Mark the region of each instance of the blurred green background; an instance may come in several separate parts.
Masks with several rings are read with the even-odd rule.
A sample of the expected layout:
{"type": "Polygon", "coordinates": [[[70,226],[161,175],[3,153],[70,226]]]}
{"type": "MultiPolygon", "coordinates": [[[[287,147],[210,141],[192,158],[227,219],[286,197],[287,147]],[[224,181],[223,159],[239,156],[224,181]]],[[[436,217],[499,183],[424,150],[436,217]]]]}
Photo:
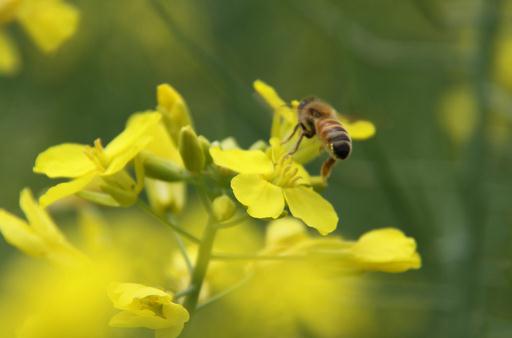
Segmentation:
{"type": "MultiPolygon", "coordinates": [[[[37,191],[48,185],[48,181],[31,173],[34,157],[49,146],[66,141],[89,143],[97,137],[108,140],[119,132],[130,113],[155,107],[155,86],[168,81],[183,94],[191,109],[198,131],[212,140],[235,136],[243,147],[268,137],[272,113],[254,94],[251,83],[258,78],[274,86],[287,101],[312,94],[319,95],[343,113],[373,121],[378,129],[375,139],[355,145],[351,159],[336,166],[326,194],[341,215],[340,233],[351,238],[376,227],[395,226],[416,239],[424,262],[422,270],[398,276],[374,276],[374,300],[361,306],[378,314],[374,329],[356,337],[512,337],[512,244],[511,172],[512,156],[512,1],[488,0],[370,0],[202,1],[168,0],[167,13],[157,12],[148,0],[75,1],[82,15],[79,32],[54,55],[43,56],[17,27],[9,27],[21,48],[23,69],[17,76],[0,78],[0,206],[17,211],[18,192],[27,185],[37,191]]],[[[14,252],[1,240],[0,251],[4,257],[14,252]]],[[[310,165],[313,171],[319,170],[319,162],[310,165]]]]}

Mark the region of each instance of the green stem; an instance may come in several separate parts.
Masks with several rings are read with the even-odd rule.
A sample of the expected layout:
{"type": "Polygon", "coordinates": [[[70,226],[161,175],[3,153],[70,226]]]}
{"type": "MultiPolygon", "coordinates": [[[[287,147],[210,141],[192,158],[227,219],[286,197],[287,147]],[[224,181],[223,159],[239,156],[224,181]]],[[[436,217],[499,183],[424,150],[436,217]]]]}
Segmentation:
{"type": "Polygon", "coordinates": [[[199,297],[208,268],[210,260],[217,229],[210,221],[206,226],[202,240],[200,245],[198,254],[190,285],[191,291],[187,296],[183,304],[190,314],[192,316],[197,307],[199,297]]]}
{"type": "Polygon", "coordinates": [[[472,70],[474,91],[478,106],[478,115],[477,126],[467,147],[467,154],[462,174],[461,189],[461,195],[467,209],[468,218],[468,251],[461,267],[466,274],[461,274],[464,283],[457,287],[463,287],[463,298],[461,304],[461,313],[463,317],[460,322],[465,324],[460,331],[460,338],[481,337],[485,329],[486,301],[486,290],[481,277],[486,275],[484,258],[487,227],[487,219],[489,212],[489,195],[484,183],[489,176],[490,161],[489,142],[486,132],[490,117],[491,98],[487,86],[492,79],[492,63],[494,59],[495,43],[500,23],[503,19],[504,0],[487,0],[482,2],[481,14],[478,20],[477,42],[472,70]]]}
{"type": "Polygon", "coordinates": [[[308,257],[304,255],[264,255],[242,254],[231,254],[213,253],[211,258],[217,260],[300,260],[308,257]]]}
{"type": "Polygon", "coordinates": [[[145,176],[151,178],[160,180],[168,182],[173,182],[186,181],[191,178],[190,174],[183,168],[179,166],[173,162],[159,157],[147,152],[142,152],[139,156],[141,161],[143,165],[145,176]]]}
{"type": "Polygon", "coordinates": [[[200,243],[201,241],[200,239],[193,235],[188,232],[172,222],[159,215],[154,213],[149,206],[144,203],[143,201],[139,200],[137,204],[138,206],[148,214],[157,219],[164,224],[168,226],[176,232],[178,233],[187,239],[195,243],[200,243]]]}
{"type": "Polygon", "coordinates": [[[200,310],[209,305],[216,302],[240,288],[250,281],[254,274],[250,273],[239,281],[233,285],[214,295],[208,299],[208,300],[197,307],[197,310],[200,310]]]}

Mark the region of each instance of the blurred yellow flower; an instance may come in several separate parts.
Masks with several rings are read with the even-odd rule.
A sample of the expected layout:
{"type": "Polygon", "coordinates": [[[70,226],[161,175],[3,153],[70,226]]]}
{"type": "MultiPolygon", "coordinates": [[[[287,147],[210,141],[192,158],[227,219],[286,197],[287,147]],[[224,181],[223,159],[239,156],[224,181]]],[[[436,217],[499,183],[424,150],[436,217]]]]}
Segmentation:
{"type": "MultiPolygon", "coordinates": [[[[294,99],[289,106],[278,94],[274,88],[260,80],[256,80],[253,85],[256,91],[265,102],[272,108],[274,112],[271,131],[271,137],[281,140],[285,139],[291,134],[293,129],[298,123],[297,107],[299,102],[294,99]]],[[[375,125],[372,122],[364,120],[356,120],[352,121],[345,116],[339,115],[339,119],[343,124],[353,140],[365,140],[374,136],[376,131],[375,125]]],[[[303,140],[299,149],[293,156],[296,161],[303,164],[309,162],[321,154],[322,146],[321,141],[317,137],[303,140]]],[[[291,151],[295,144],[293,141],[286,144],[287,152],[291,151]]],[[[295,136],[294,140],[296,141],[298,136],[295,136]]]]}
{"type": "Polygon", "coordinates": [[[498,84],[499,84],[508,90],[509,92],[512,91],[512,66],[510,60],[512,56],[512,36],[509,32],[509,34],[504,34],[496,41],[495,54],[494,52],[495,58],[493,64],[494,77],[498,84]]]}
{"type": "Polygon", "coordinates": [[[155,333],[157,338],[160,337],[173,338],[178,336],[183,329],[184,325],[189,319],[189,315],[185,308],[179,304],[173,303],[173,295],[156,288],[133,283],[116,283],[111,286],[108,293],[111,300],[116,308],[122,311],[112,317],[109,324],[115,327],[143,327],[157,330],[155,333]]]}
{"type": "Polygon", "coordinates": [[[39,206],[34,199],[30,190],[25,189],[21,192],[20,199],[20,206],[24,213],[28,221],[27,222],[0,208],[0,230],[6,241],[25,253],[32,256],[43,257],[60,264],[71,265],[79,262],[86,257],[71,245],[55,224],[46,210],[39,206]]]}
{"type": "MultiPolygon", "coordinates": [[[[70,38],[75,33],[79,20],[79,13],[75,6],[60,0],[2,0],[0,3],[0,27],[12,21],[18,22],[36,44],[43,52],[48,53],[55,51],[59,46],[70,38]]],[[[20,62],[16,49],[12,43],[10,43],[0,30],[0,74],[12,74],[18,70],[20,62]]]]}
{"type": "Polygon", "coordinates": [[[421,260],[419,255],[416,250],[416,243],[414,239],[406,236],[398,229],[390,228],[384,228],[370,231],[362,235],[355,243],[351,243],[349,248],[351,255],[351,259],[358,269],[388,272],[403,272],[412,269],[417,269],[421,267],[421,260]]]}
{"type": "MultiPolygon", "coordinates": [[[[135,183],[123,170],[126,165],[138,155],[151,141],[153,128],[160,121],[160,114],[156,112],[148,112],[135,116],[125,130],[115,138],[104,148],[99,139],[95,141],[94,147],[79,144],[67,143],[51,147],[37,156],[33,172],[44,174],[51,178],[64,177],[73,180],[51,187],[40,199],[40,203],[45,207],[63,198],[74,194],[83,190],[97,178],[113,181],[119,188],[121,194],[125,191],[136,189],[135,183]]],[[[101,188],[111,190],[116,189],[107,185],[101,188]]],[[[132,192],[137,194],[136,190],[132,192]]]]}
{"type": "Polygon", "coordinates": [[[467,86],[459,86],[447,90],[440,99],[438,114],[441,127],[442,127],[455,144],[459,145],[468,141],[475,129],[477,120],[477,104],[472,90],[467,86]]]}
{"type": "Polygon", "coordinates": [[[15,46],[7,35],[0,30],[0,74],[5,74],[9,75],[14,73],[18,71],[20,65],[18,51],[15,46]]]}
{"type": "Polygon", "coordinates": [[[411,269],[417,269],[421,267],[421,259],[416,250],[416,243],[414,239],[406,236],[398,229],[391,228],[375,229],[364,234],[356,241],[345,240],[339,237],[321,238],[315,238],[308,235],[303,225],[295,219],[285,218],[273,222],[268,226],[266,246],[262,254],[297,255],[303,255],[305,259],[309,259],[331,271],[340,272],[355,270],[360,271],[404,272],[411,269]]]}
{"type": "Polygon", "coordinates": [[[219,147],[211,147],[210,153],[216,165],[232,170],[238,173],[231,181],[231,187],[236,198],[244,205],[248,207],[247,211],[250,216],[257,218],[278,218],[283,212],[286,203],[293,216],[302,220],[309,226],[318,230],[321,234],[325,235],[335,230],[338,222],[338,216],[331,204],[309,186],[309,176],[303,167],[292,159],[279,144],[279,140],[275,138],[270,140],[271,148],[267,155],[259,150],[244,150],[236,149],[224,150],[219,147]]]}

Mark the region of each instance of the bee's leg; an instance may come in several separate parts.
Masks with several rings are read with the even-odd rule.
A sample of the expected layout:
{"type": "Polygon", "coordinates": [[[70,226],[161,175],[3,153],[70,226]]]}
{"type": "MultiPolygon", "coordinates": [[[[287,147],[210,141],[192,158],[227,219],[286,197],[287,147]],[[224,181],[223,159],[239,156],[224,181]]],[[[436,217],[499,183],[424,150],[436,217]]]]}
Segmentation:
{"type": "Polygon", "coordinates": [[[301,123],[298,123],[294,128],[292,132],[286,139],[281,142],[282,145],[288,143],[293,137],[297,132],[301,126],[301,123]]]}
{"type": "Polygon", "coordinates": [[[292,154],[296,153],[299,148],[300,144],[302,140],[306,134],[304,131],[302,131],[299,136],[299,138],[296,143],[292,151],[289,152],[289,155],[294,155],[292,154]]]}
{"type": "Polygon", "coordinates": [[[328,159],[323,162],[321,169],[321,175],[324,181],[327,181],[331,173],[332,168],[336,162],[336,159],[329,157],[328,159]]]}

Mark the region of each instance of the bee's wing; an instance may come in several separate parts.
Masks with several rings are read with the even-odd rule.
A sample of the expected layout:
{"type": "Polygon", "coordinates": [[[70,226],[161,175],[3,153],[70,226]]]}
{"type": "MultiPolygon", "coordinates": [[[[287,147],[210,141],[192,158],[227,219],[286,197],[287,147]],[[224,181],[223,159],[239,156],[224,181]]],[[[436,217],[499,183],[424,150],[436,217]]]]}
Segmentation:
{"type": "Polygon", "coordinates": [[[345,117],[347,116],[338,115],[338,118],[343,125],[346,129],[352,139],[357,141],[364,140],[368,139],[374,136],[376,132],[376,128],[374,124],[368,120],[352,119],[345,117]]]}

